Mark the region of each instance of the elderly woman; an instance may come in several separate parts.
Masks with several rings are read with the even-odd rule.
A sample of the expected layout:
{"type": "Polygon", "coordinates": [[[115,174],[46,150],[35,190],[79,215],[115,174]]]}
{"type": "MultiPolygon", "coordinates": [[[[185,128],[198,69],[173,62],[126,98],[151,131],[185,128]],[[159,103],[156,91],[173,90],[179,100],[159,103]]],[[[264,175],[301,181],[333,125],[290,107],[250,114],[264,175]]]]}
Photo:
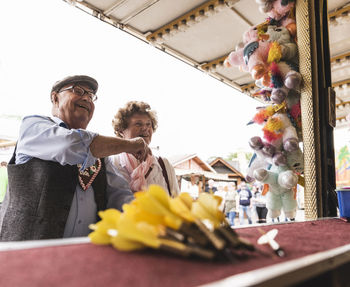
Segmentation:
{"type": "MultiPolygon", "coordinates": [[[[146,188],[151,184],[156,184],[162,186],[172,196],[179,194],[179,188],[174,169],[167,159],[163,157],[156,157],[149,154],[144,161],[137,160],[132,154],[126,153],[122,153],[114,156],[113,161],[115,165],[122,173],[128,181],[133,192],[135,192],[146,188]]],[[[156,131],[158,123],[157,119],[156,112],[151,109],[150,105],[144,102],[134,101],[129,101],[124,107],[119,109],[112,122],[116,136],[126,139],[131,139],[137,137],[142,137],[149,146],[153,133],[156,131]]]]}

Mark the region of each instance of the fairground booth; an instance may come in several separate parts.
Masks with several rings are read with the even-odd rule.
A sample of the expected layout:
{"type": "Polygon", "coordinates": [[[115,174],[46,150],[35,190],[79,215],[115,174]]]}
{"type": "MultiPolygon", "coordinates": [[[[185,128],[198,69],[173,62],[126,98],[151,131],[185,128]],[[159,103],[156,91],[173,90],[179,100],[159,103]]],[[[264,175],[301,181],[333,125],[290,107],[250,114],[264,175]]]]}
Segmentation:
{"type": "MultiPolygon", "coordinates": [[[[122,215],[105,215],[103,223],[92,226],[94,233],[93,237],[0,243],[0,286],[248,286],[349,286],[350,256],[350,200],[346,175],[350,159],[344,148],[336,167],[334,133],[338,129],[347,129],[347,116],[350,111],[349,74],[350,42],[349,2],[345,0],[279,0],[273,1],[251,0],[63,0],[72,8],[97,18],[104,23],[128,34],[175,58],[217,80],[217,85],[227,85],[240,93],[240,97],[253,97],[260,105],[250,124],[261,125],[262,135],[253,135],[249,143],[253,151],[246,176],[227,161],[217,158],[208,164],[193,156],[175,164],[177,179],[200,184],[202,191],[209,179],[219,182],[233,182],[238,185],[245,181],[262,183],[271,211],[283,209],[291,221],[231,228],[218,208],[217,197],[204,192],[194,201],[185,195],[170,200],[154,189],[149,195],[137,196],[136,203],[125,209],[129,221],[122,222],[122,215]],[[294,221],[296,185],[304,188],[304,220],[294,221]],[[191,162],[199,167],[195,172],[184,165],[191,162]],[[343,197],[336,197],[339,189],[344,190],[343,197]],[[336,172],[340,179],[336,184],[336,172]]],[[[142,65],[142,58],[131,59],[135,65],[142,65]]],[[[220,101],[220,96],[214,94],[212,101],[220,101]]]]}

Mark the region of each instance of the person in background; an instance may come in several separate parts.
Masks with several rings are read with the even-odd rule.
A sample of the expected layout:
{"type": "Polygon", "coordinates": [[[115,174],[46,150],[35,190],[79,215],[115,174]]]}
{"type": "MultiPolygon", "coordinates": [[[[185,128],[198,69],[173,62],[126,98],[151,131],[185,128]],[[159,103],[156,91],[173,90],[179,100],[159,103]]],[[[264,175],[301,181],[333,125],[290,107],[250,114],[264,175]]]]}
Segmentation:
{"type": "Polygon", "coordinates": [[[225,188],[226,192],[225,197],[225,203],[224,210],[225,214],[229,221],[229,223],[231,227],[235,225],[234,222],[236,216],[238,204],[239,204],[238,199],[238,195],[236,189],[236,185],[234,182],[230,182],[225,188]]]}
{"type": "Polygon", "coordinates": [[[4,161],[2,161],[0,165],[0,208],[5,196],[7,190],[8,182],[7,167],[7,163],[4,161]]]}
{"type": "Polygon", "coordinates": [[[258,219],[257,222],[258,223],[266,223],[267,210],[266,205],[266,200],[265,196],[262,195],[262,191],[261,188],[255,185],[254,185],[252,189],[253,199],[252,197],[253,206],[255,207],[255,211],[258,219]]]}
{"type": "Polygon", "coordinates": [[[186,193],[187,191],[194,200],[198,198],[199,194],[199,187],[197,183],[196,182],[196,178],[192,176],[191,175],[191,179],[188,183],[188,187],[186,193]]]}
{"type": "Polygon", "coordinates": [[[208,183],[205,187],[205,192],[214,194],[217,190],[217,187],[215,187],[214,182],[214,180],[213,179],[209,179],[208,182],[208,183]]]}
{"type": "Polygon", "coordinates": [[[215,190],[214,195],[215,195],[221,198],[222,200],[220,205],[219,208],[222,211],[224,211],[225,203],[225,198],[227,187],[228,186],[224,186],[222,182],[218,185],[216,192],[215,190]]]}
{"type": "MultiPolygon", "coordinates": [[[[162,157],[156,157],[151,154],[148,155],[145,161],[137,159],[135,156],[129,153],[121,153],[113,157],[113,163],[122,173],[129,183],[133,192],[147,189],[149,185],[156,184],[164,188],[173,197],[179,194],[179,187],[174,168],[166,158],[162,157]]],[[[152,137],[158,126],[158,122],[156,112],[152,110],[149,104],[141,101],[129,101],[124,107],[119,109],[113,119],[112,123],[116,136],[125,139],[131,139],[139,137],[143,138],[148,145],[151,143],[152,137]]],[[[198,197],[198,189],[197,194],[198,197]]]]}
{"type": "Polygon", "coordinates": [[[241,182],[240,189],[236,190],[239,196],[239,213],[240,225],[244,225],[244,215],[245,213],[249,224],[252,224],[251,213],[251,202],[252,194],[245,182],[241,182]]]}
{"type": "Polygon", "coordinates": [[[139,160],[144,159],[150,151],[143,138],[125,139],[103,136],[86,129],[93,115],[97,98],[98,82],[94,79],[85,75],[77,75],[67,77],[55,83],[52,87],[50,95],[52,106],[52,117],[35,115],[24,117],[21,124],[17,144],[13,155],[8,165],[9,186],[0,213],[0,237],[2,241],[47,239],[67,237],[86,236],[90,233],[89,225],[98,221],[98,211],[108,208],[116,208],[121,210],[123,204],[129,202],[134,198],[127,182],[114,167],[108,156],[123,152],[133,153],[139,160]]]}

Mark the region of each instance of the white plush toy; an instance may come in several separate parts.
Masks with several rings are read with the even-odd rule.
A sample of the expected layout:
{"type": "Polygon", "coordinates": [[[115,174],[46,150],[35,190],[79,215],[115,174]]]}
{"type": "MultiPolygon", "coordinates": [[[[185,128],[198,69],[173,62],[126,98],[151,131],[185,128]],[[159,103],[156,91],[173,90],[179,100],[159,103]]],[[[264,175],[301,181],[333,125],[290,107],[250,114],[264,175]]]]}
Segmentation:
{"type": "Polygon", "coordinates": [[[275,219],[281,214],[282,209],[286,217],[292,220],[295,218],[297,205],[296,198],[296,186],[298,182],[298,173],[302,173],[303,169],[303,156],[302,152],[299,148],[298,150],[286,153],[287,161],[287,165],[281,166],[271,165],[271,167],[267,169],[262,168],[254,170],[254,178],[263,183],[268,185],[268,192],[263,193],[266,197],[266,206],[268,210],[268,217],[275,219]]]}

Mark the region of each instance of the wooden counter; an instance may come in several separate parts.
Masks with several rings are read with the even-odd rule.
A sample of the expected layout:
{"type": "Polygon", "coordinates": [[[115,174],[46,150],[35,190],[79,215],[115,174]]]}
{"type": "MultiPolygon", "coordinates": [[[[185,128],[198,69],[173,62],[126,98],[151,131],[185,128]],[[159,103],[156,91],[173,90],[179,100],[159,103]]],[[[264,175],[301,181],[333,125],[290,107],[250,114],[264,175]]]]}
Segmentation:
{"type": "Polygon", "coordinates": [[[152,251],[146,251],[126,253],[118,251],[109,246],[97,246],[89,243],[87,238],[79,238],[22,242],[0,243],[0,286],[85,286],[164,286],[168,287],[195,286],[203,285],[208,286],[289,286],[296,283],[302,286],[337,286],[350,286],[350,280],[346,278],[350,271],[350,224],[336,218],[322,220],[258,226],[265,231],[275,228],[279,230],[276,239],[286,252],[286,258],[277,258],[267,246],[256,246],[256,241],[260,234],[257,227],[240,228],[236,229],[240,236],[252,242],[261,252],[248,253],[243,257],[232,263],[222,262],[210,262],[199,259],[186,259],[152,251]],[[319,285],[319,281],[326,284],[319,285]]]}

